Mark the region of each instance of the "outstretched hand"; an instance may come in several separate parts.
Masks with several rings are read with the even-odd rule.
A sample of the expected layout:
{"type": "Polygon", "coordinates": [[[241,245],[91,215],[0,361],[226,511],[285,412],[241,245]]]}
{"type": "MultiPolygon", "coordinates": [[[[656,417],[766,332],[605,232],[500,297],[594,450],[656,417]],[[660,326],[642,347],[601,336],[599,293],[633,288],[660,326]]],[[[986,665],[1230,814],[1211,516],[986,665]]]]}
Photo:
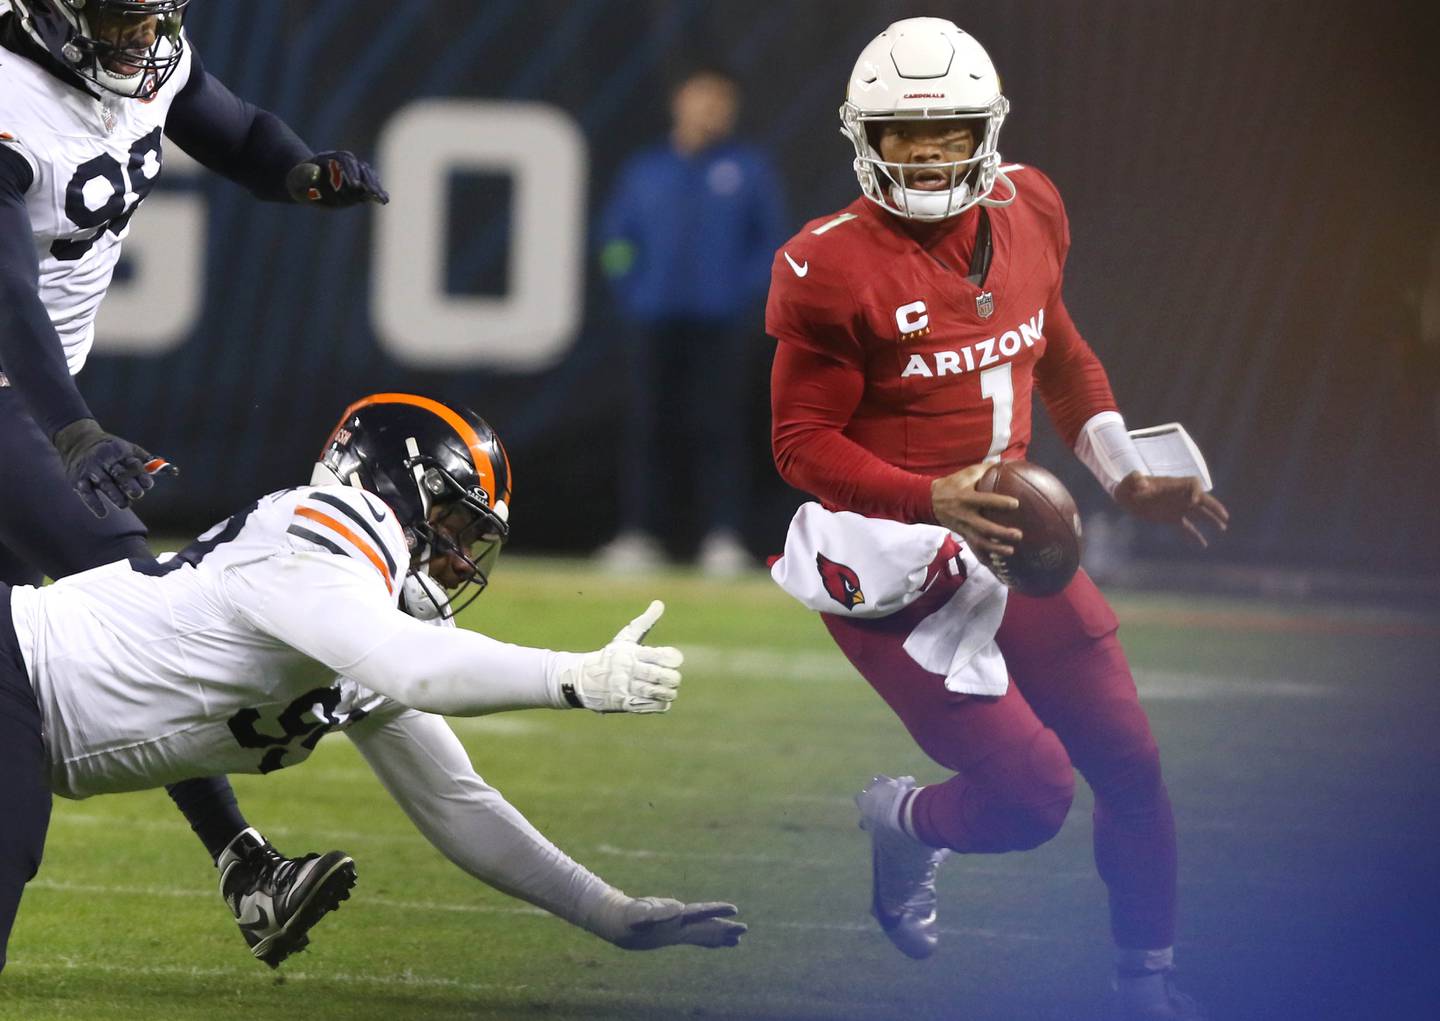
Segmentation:
{"type": "Polygon", "coordinates": [[[1115,500],[1127,512],[1143,520],[1173,525],[1187,542],[1202,549],[1208,547],[1208,540],[1201,526],[1222,533],[1228,529],[1229,512],[1219,500],[1204,490],[1200,479],[1193,477],[1148,476],[1137,471],[1129,474],[1118,485],[1114,493],[1115,500]]]}
{"type": "Polygon", "coordinates": [[[651,602],[645,611],[620,630],[612,641],[600,650],[584,655],[562,678],[562,686],[569,685],[583,707],[598,712],[665,713],[677,697],[681,676],[678,668],[683,664],[683,654],[674,647],[652,647],[641,644],[664,612],[664,604],[657,600],[651,602]]]}
{"type": "Polygon", "coordinates": [[[978,555],[993,554],[1008,556],[1014,553],[1014,544],[1023,537],[1020,530],[999,524],[985,515],[986,510],[1013,510],[1019,507],[1019,501],[1012,497],[996,493],[979,492],[974,487],[990,466],[984,463],[969,466],[932,482],[932,507],[937,523],[960,535],[978,555]]]}
{"type": "Polygon", "coordinates": [[[292,168],[286,178],[286,187],[294,202],[336,208],[343,208],[367,202],[385,205],[390,201],[388,194],[381,185],[378,175],[372,167],[349,151],[328,151],[319,153],[292,168]]]}
{"type": "Polygon", "coordinates": [[[735,905],[723,902],[707,902],[688,904],[673,899],[646,897],[633,899],[624,911],[625,932],[613,941],[615,945],[628,950],[648,950],[677,945],[692,945],[708,948],[735,947],[748,928],[744,923],[729,920],[739,912],[735,905]]]}

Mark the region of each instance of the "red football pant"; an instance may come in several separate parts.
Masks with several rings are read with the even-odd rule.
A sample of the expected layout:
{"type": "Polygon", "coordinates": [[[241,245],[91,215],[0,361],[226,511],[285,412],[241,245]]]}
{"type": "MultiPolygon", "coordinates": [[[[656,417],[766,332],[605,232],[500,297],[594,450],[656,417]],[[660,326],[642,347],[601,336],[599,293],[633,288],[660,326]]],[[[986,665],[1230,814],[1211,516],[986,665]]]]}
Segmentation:
{"type": "Polygon", "coordinates": [[[1073,763],[1094,792],[1094,852],[1099,873],[1108,887],[1113,937],[1123,949],[1161,949],[1174,944],[1177,859],[1173,813],[1161,772],[1158,750],[1117,635],[1118,619],[1091,580],[1082,571],[1060,595],[1039,600],[1011,592],[998,638],[1013,684],[1000,698],[948,692],[943,676],[922,669],[902,648],[913,626],[947,602],[957,582],[945,578],[904,611],[883,619],[866,621],[821,614],[840,649],[899,717],[926,755],[957,774],[946,782],[925,787],[912,799],[913,832],[925,843],[967,853],[991,853],[1032,848],[1055,836],[1067,815],[1074,792],[1073,763]]]}

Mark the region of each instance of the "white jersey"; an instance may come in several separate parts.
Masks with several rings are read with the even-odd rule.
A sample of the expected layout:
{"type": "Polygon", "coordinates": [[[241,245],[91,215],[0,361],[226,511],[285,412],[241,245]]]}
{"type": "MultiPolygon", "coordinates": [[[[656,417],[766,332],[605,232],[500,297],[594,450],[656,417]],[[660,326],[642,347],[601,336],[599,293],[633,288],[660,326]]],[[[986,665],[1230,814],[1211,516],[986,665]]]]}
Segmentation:
{"type": "Polygon", "coordinates": [[[513,646],[456,627],[446,618],[423,624],[396,608],[409,560],[403,530],[385,503],[369,493],[343,486],[309,486],[268,495],[210,530],[176,556],[160,565],[111,564],[40,588],[16,587],[10,596],[16,637],[38,699],[53,791],[68,798],[147,788],[186,778],[236,772],[269,772],[304,760],[324,733],[343,728],[386,788],[424,835],[447,857],[480,880],[613,940],[627,933],[626,897],[558,850],[475,772],[460,741],[438,713],[474,714],[530,707],[569,708],[558,678],[580,656],[513,646]]]}
{"type": "Polygon", "coordinates": [[[271,634],[265,578],[312,594],[309,623],[318,643],[329,629],[347,628],[347,609],[356,603],[394,611],[409,558],[401,528],[385,504],[371,494],[345,487],[306,487],[270,495],[212,529],[178,555],[146,573],[123,561],[66,578],[44,589],[17,588],[13,595],[15,625],[41,708],[54,791],[72,797],[149,787],[202,773],[269,772],[305,759],[325,731],[347,726],[380,708],[386,700],[271,634]]]}
{"type": "MultiPolygon", "coordinates": [[[[187,44],[178,68],[153,98],[144,101],[103,92],[98,100],[32,61],[0,47],[0,144],[23,157],[35,176],[26,195],[39,265],[39,295],[63,344],[71,374],[81,371],[92,345],[97,311],[109,286],[132,215],[153,188],[162,170],[162,133],[173,100],[189,81],[192,65],[191,50],[187,44]]],[[[9,5],[0,2],[0,14],[9,5]]]]}

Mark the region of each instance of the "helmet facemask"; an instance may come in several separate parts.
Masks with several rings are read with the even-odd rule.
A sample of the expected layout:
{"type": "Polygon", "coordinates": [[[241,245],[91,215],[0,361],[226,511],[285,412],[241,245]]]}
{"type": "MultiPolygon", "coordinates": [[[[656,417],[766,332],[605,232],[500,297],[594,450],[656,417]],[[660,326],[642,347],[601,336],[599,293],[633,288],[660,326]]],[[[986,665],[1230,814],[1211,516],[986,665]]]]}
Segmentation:
{"type": "Polygon", "coordinates": [[[509,535],[510,465],[503,445],[491,426],[472,411],[413,394],[381,393],[363,398],[348,407],[321,452],[311,479],[311,485],[339,484],[363,489],[385,501],[402,530],[410,556],[400,595],[400,609],[421,620],[450,619],[484,590],[501,548],[509,535]]]}
{"type": "Polygon", "coordinates": [[[184,52],[182,29],[183,13],[190,0],[20,0],[16,5],[22,16],[22,27],[64,65],[103,90],[124,97],[151,100],[178,68],[184,52]]]}
{"type": "Polygon", "coordinates": [[[406,461],[405,468],[413,473],[422,498],[423,518],[405,524],[407,541],[413,542],[410,574],[418,580],[412,585],[407,582],[406,595],[420,597],[417,601],[430,604],[408,609],[423,611],[416,616],[451,618],[464,610],[483,592],[509,532],[505,503],[490,507],[488,494],[477,486],[467,489],[435,459],[420,455],[417,448],[406,461]],[[439,557],[457,557],[468,569],[458,585],[448,588],[430,574],[432,560],[439,557]]]}
{"type": "Polygon", "coordinates": [[[848,100],[840,108],[842,131],[855,148],[854,169],[865,196],[896,216],[919,221],[941,221],[955,216],[977,205],[1006,206],[1014,199],[1014,189],[1005,178],[1010,194],[1002,199],[993,196],[997,181],[1004,179],[998,147],[999,131],[1008,110],[1008,101],[1001,95],[986,109],[929,110],[866,115],[856,104],[848,100]],[[885,160],[872,140],[871,132],[895,122],[952,120],[971,121],[977,142],[972,155],[963,160],[947,162],[903,163],[885,160]],[[905,187],[906,174],[918,170],[938,171],[948,178],[947,187],[932,191],[905,187]]]}

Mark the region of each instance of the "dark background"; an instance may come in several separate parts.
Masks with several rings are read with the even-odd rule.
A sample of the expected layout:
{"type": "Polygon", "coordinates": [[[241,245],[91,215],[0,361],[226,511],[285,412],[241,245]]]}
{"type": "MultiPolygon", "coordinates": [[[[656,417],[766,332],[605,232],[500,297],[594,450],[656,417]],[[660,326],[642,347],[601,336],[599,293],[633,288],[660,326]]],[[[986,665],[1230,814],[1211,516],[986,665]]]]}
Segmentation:
{"type": "MultiPolygon", "coordinates": [[[[880,3],[845,0],[378,2],[315,0],[237,4],[198,1],[186,15],[189,34],[210,70],[244,96],[283,115],[312,145],[373,153],[378,127],[400,107],[425,96],[545,100],[574,116],[590,143],[592,220],[624,156],[666,130],[665,84],[693,60],[730,66],[748,91],[743,133],[771,148],[784,174],[794,225],[847,203],[857,190],[836,114],[855,55],[890,19],[918,14],[948,15],[981,40],[994,59],[1013,107],[1000,144],[1004,157],[1041,166],[1066,195],[1074,236],[1065,294],[1077,321],[1104,361],[1131,427],[1180,419],[1201,444],[1236,526],[1211,559],[1229,565],[1356,571],[1410,580],[1436,577],[1440,352],[1422,339],[1419,308],[1440,226],[1435,108],[1440,89],[1427,3],[1009,0],[1003,3],[880,3]]],[[[228,182],[205,176],[210,244],[202,325],[179,350],[156,358],[94,357],[81,382],[101,421],[164,452],[186,469],[142,505],[155,530],[199,529],[260,492],[304,481],[316,449],[346,404],[365,391],[411,389],[474,406],[502,432],[515,468],[516,549],[580,552],[610,537],[615,521],[622,383],[616,339],[624,329],[589,259],[585,324],[570,355],[556,368],[536,375],[412,372],[379,352],[367,311],[371,217],[260,206],[228,182]]],[[[503,180],[456,183],[449,282],[460,293],[503,290],[509,190],[503,180]]],[[[769,348],[756,307],[752,413],[735,427],[762,480],[746,531],[757,553],[775,550],[798,495],[778,481],[767,457],[765,377],[769,348]]],[[[1090,512],[1105,498],[1044,425],[1032,457],[1060,472],[1090,512]]],[[[1139,552],[1157,559],[1184,555],[1169,533],[1141,531],[1139,552]]]]}

